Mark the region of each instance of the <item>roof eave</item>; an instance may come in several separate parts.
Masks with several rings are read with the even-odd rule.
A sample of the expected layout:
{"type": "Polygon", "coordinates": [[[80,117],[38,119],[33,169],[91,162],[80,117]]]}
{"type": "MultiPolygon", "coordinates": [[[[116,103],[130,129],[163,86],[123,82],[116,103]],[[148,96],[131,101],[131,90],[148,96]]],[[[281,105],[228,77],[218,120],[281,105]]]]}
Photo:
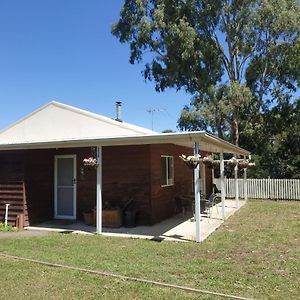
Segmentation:
{"type": "Polygon", "coordinates": [[[195,132],[190,132],[172,133],[147,135],[112,137],[100,138],[99,137],[82,139],[79,140],[73,139],[61,141],[46,141],[10,144],[0,144],[0,150],[9,150],[32,149],[61,148],[77,147],[104,146],[138,145],[143,144],[154,144],[171,143],[189,147],[193,147],[194,142],[199,142],[200,146],[200,150],[211,152],[217,152],[232,153],[240,155],[250,155],[250,152],[225,141],[203,131],[199,131],[195,132]]]}

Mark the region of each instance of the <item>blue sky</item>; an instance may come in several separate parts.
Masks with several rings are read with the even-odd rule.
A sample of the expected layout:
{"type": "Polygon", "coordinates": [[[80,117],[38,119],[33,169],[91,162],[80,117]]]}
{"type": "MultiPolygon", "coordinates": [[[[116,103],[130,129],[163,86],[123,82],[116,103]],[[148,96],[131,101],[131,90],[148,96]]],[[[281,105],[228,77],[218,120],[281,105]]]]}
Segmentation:
{"type": "Polygon", "coordinates": [[[151,128],[151,116],[146,110],[150,108],[163,110],[154,114],[154,130],[160,131],[168,128],[176,131],[177,121],[182,107],[190,102],[190,96],[182,92],[177,93],[174,89],[161,93],[155,92],[153,83],[145,82],[141,74],[144,65],[129,65],[129,54],[128,45],[121,45],[116,38],[112,36],[110,32],[112,24],[117,21],[123,1],[119,0],[108,1],[98,0],[0,0],[0,99],[1,103],[0,118],[0,128],[4,127],[50,101],[55,100],[84,109],[111,117],[115,115],[115,100],[123,101],[123,108],[122,117],[124,121],[151,128]]]}

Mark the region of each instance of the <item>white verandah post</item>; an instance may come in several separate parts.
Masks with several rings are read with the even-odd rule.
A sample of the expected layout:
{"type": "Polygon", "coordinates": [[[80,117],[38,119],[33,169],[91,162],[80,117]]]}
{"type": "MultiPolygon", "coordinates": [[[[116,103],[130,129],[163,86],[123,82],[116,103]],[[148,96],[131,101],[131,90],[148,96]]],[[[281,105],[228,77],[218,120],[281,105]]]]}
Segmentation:
{"type": "MultiPolygon", "coordinates": [[[[215,176],[214,169],[213,167],[211,171],[212,179],[212,183],[215,184],[215,176]]],[[[214,155],[212,152],[211,155],[212,159],[214,156],[214,155]]],[[[213,188],[213,192],[214,194],[214,190],[213,188]]]]}
{"type": "MultiPolygon", "coordinates": [[[[248,187],[247,182],[247,168],[244,168],[244,200],[247,201],[248,199],[248,194],[247,185],[248,187]]],[[[246,156],[244,156],[245,161],[246,160],[246,156]]]]}
{"type": "Polygon", "coordinates": [[[96,230],[97,234],[101,234],[102,232],[102,148],[103,147],[99,146],[97,148],[97,160],[98,164],[99,164],[97,168],[96,183],[96,230]]]}
{"type": "Polygon", "coordinates": [[[220,155],[220,180],[221,192],[222,210],[222,219],[225,220],[225,192],[226,194],[225,187],[224,169],[224,159],[223,152],[221,152],[220,155]]]}
{"type": "MultiPolygon", "coordinates": [[[[238,163],[237,163],[234,168],[234,172],[235,184],[235,195],[236,207],[239,208],[239,194],[238,179],[238,163]]],[[[236,155],[235,156],[236,158],[236,155]]]]}
{"type": "MultiPolygon", "coordinates": [[[[201,225],[200,202],[200,172],[199,163],[196,168],[194,170],[194,185],[195,205],[195,209],[196,237],[196,242],[201,242],[201,225]]],[[[199,158],[199,145],[196,141],[194,144],[194,156],[198,158],[199,158]]]]}

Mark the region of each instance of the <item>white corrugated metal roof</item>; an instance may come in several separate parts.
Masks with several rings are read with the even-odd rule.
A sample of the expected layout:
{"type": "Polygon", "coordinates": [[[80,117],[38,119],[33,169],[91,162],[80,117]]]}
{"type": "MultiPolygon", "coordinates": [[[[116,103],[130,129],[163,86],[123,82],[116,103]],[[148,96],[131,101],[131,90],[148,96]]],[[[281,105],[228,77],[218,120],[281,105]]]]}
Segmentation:
{"type": "Polygon", "coordinates": [[[107,146],[149,144],[171,143],[189,147],[193,147],[194,142],[198,142],[200,150],[211,152],[222,152],[234,153],[242,155],[249,155],[250,152],[203,131],[172,133],[158,133],[147,129],[123,122],[116,121],[112,119],[57,102],[53,101],[44,106],[8,127],[0,132],[0,150],[25,149],[57,148],[68,147],[82,147],[102,145],[107,146]]]}

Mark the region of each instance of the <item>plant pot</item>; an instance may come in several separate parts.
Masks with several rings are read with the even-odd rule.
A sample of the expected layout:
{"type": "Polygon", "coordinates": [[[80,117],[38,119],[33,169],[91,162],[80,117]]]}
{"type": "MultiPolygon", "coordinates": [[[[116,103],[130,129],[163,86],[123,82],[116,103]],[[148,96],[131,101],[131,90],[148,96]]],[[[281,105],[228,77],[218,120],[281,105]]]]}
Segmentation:
{"type": "Polygon", "coordinates": [[[127,227],[135,227],[136,225],[136,210],[127,210],[125,211],[124,212],[124,226],[127,227]]]}
{"type": "Polygon", "coordinates": [[[116,228],[122,226],[122,212],[120,208],[113,208],[109,209],[104,209],[102,212],[102,223],[104,227],[109,227],[116,228]]]}
{"type": "Polygon", "coordinates": [[[93,213],[91,212],[84,212],[83,215],[83,219],[85,224],[88,225],[92,225],[93,223],[93,213]]]}
{"type": "Polygon", "coordinates": [[[249,162],[247,161],[239,161],[238,166],[239,169],[243,169],[248,168],[249,162]]]}

